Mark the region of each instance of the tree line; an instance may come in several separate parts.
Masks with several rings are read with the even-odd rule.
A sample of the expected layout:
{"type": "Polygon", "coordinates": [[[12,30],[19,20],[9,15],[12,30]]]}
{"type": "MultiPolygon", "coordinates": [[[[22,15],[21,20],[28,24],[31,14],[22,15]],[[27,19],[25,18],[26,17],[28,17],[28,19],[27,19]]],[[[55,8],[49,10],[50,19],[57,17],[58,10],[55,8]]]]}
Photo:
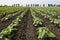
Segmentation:
{"type": "MultiPolygon", "coordinates": [[[[45,7],[47,5],[43,4],[44,5],[36,4],[26,4],[26,6],[32,6],[30,7],[38,6],[42,7],[41,6],[45,7]]],[[[53,7],[57,6],[60,7],[60,5],[52,4],[48,4],[48,7],[53,7]]]]}
{"type": "MultiPolygon", "coordinates": [[[[47,5],[43,4],[44,5],[38,4],[26,4],[26,6],[31,7],[37,7],[35,6],[41,7],[41,6],[45,7],[47,5]]],[[[48,4],[48,7],[54,7],[56,6],[60,7],[60,5],[52,4],[48,4]]],[[[22,6],[24,5],[16,4],[12,4],[12,6],[22,6]]],[[[3,6],[7,6],[9,5],[5,5],[3,6]]],[[[1,6],[2,6],[2,5],[1,4],[1,6]]]]}

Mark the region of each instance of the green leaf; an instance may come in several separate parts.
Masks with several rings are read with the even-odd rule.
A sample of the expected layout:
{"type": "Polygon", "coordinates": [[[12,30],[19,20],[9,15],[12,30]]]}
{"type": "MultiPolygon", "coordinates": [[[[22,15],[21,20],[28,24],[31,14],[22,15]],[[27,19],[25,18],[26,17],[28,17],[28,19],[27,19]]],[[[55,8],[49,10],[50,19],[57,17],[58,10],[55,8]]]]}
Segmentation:
{"type": "Polygon", "coordinates": [[[47,33],[48,37],[49,37],[53,38],[56,37],[52,32],[48,31],[47,33]]]}
{"type": "Polygon", "coordinates": [[[1,40],[3,36],[0,32],[0,38],[1,40]]]}
{"type": "Polygon", "coordinates": [[[38,38],[42,38],[41,39],[45,37],[46,31],[42,29],[44,28],[38,28],[38,33],[37,31],[38,37],[38,38]]]}
{"type": "Polygon", "coordinates": [[[10,40],[10,39],[5,37],[4,40],[10,40]]]}

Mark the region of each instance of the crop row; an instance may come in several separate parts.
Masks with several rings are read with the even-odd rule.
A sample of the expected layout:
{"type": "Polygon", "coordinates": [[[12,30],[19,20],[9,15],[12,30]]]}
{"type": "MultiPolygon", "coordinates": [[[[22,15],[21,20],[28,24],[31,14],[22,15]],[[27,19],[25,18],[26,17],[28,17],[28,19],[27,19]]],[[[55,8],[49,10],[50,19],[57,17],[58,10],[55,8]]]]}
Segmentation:
{"type": "Polygon", "coordinates": [[[8,16],[6,15],[14,14],[19,11],[22,10],[26,9],[25,8],[25,7],[20,8],[22,7],[1,7],[0,11],[1,9],[0,14],[0,18],[3,17],[8,16]],[[4,9],[3,10],[3,8],[4,8],[4,9]]]}
{"type": "MultiPolygon", "coordinates": [[[[29,9],[25,9],[27,10],[23,10],[25,11],[23,12],[18,16],[17,17],[15,20],[13,20],[11,24],[6,27],[8,28],[3,29],[0,33],[0,40],[11,40],[11,38],[12,34],[11,36],[12,32],[13,32],[17,30],[18,26],[23,18],[23,17],[26,13],[25,12],[29,9]]],[[[14,13],[14,15],[15,15],[15,14],[14,13]]],[[[5,18],[6,18],[6,17],[5,16],[5,18]]],[[[8,16],[8,18],[9,18],[9,17],[8,16]]]]}
{"type": "Polygon", "coordinates": [[[55,38],[56,37],[54,33],[49,30],[44,24],[43,26],[43,20],[36,16],[38,14],[36,13],[32,11],[31,10],[33,19],[33,25],[37,28],[36,31],[37,29],[37,34],[39,39],[43,39],[47,37],[51,38],[55,38]]]}
{"type": "MultiPolygon", "coordinates": [[[[37,33],[36,32],[38,39],[42,39],[43,40],[44,38],[47,38],[47,37],[51,39],[53,38],[56,38],[56,35],[51,30],[49,30],[49,28],[47,28],[47,26],[44,24],[44,20],[40,18],[39,15],[42,15],[45,19],[48,19],[50,22],[58,26],[58,27],[60,27],[60,16],[59,16],[59,13],[58,14],[56,14],[56,11],[52,10],[52,11],[46,11],[46,10],[44,11],[44,10],[38,10],[38,9],[35,9],[33,8],[30,11],[29,8],[22,8],[20,9],[20,8],[17,10],[14,7],[13,12],[12,11],[8,11],[9,9],[6,9],[4,11],[6,10],[6,12],[8,11],[9,12],[4,14],[4,13],[2,13],[0,14],[0,17],[1,15],[6,15],[0,19],[1,21],[3,21],[3,22],[10,19],[10,18],[12,18],[12,17],[17,15],[17,12],[19,15],[16,18],[15,20],[12,20],[12,22],[6,28],[2,29],[2,31],[0,32],[0,40],[12,40],[12,35],[14,31],[18,30],[18,28],[20,25],[19,25],[24,17],[24,15],[26,15],[26,12],[27,12],[27,14],[29,14],[28,16],[30,16],[30,19],[32,14],[32,21],[33,21],[33,24],[32,24],[34,27],[36,27],[37,33]],[[14,12],[15,12],[14,9],[17,11],[16,13],[13,13],[14,12]],[[52,16],[57,16],[56,18],[52,16]],[[31,11],[31,15],[29,13],[31,11]],[[36,12],[38,12],[37,14],[36,12]],[[35,11],[37,11],[35,12],[35,11]],[[33,10],[34,9],[34,10],[33,10]],[[18,11],[19,10],[19,11],[18,11]],[[28,10],[29,10],[29,11],[28,10]],[[34,11],[35,10],[35,11],[34,11]],[[11,13],[12,12],[12,13],[11,13]],[[58,16],[57,15],[58,15],[58,16]]],[[[28,21],[29,21],[26,19],[25,21],[26,21],[26,26],[28,21]],[[27,20],[27,21],[26,20],[27,20]]],[[[25,35],[23,30],[23,35],[25,35]]],[[[24,29],[25,31],[28,31],[24,29]]],[[[27,35],[30,35],[27,33],[27,35]]],[[[1,11],[0,12],[2,12],[3,10],[1,11]]],[[[28,19],[31,20],[28,18],[28,19]]],[[[30,21],[30,22],[32,22],[30,21]]],[[[29,23],[28,23],[30,25],[29,23]]],[[[18,32],[20,32],[18,31],[18,32]]],[[[27,16],[26,16],[27,17],[27,16]]],[[[26,27],[27,28],[27,27],[26,27]]],[[[28,28],[29,28],[29,27],[28,28]]],[[[31,27],[32,28],[32,27],[31,27]]],[[[24,37],[25,37],[25,36],[24,37]]]]}
{"type": "Polygon", "coordinates": [[[48,19],[50,22],[54,24],[58,27],[60,27],[60,15],[59,11],[54,9],[52,10],[53,9],[47,10],[37,10],[35,9],[37,12],[43,16],[44,16],[44,18],[48,19]],[[51,11],[50,12],[50,10],[51,10],[51,11]]]}

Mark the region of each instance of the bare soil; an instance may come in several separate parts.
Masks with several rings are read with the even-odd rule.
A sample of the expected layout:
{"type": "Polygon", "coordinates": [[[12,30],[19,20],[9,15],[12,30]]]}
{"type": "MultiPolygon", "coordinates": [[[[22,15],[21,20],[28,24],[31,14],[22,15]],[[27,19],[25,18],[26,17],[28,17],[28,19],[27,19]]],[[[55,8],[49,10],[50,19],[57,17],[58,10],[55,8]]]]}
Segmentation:
{"type": "Polygon", "coordinates": [[[14,34],[12,38],[14,40],[38,40],[36,33],[36,30],[34,26],[33,26],[31,13],[29,9],[26,13],[26,14],[20,24],[20,25],[18,29],[14,34]]]}

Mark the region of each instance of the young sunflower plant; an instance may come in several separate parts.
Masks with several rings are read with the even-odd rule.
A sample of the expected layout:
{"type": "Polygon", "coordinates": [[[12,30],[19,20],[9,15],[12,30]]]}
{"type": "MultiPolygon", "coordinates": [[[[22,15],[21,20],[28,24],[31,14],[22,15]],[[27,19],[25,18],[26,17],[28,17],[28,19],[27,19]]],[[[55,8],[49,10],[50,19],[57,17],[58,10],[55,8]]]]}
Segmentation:
{"type": "Polygon", "coordinates": [[[48,37],[53,38],[55,38],[56,37],[54,33],[51,32],[48,28],[44,27],[41,27],[37,28],[37,34],[39,39],[42,39],[48,36],[48,37]]]}

